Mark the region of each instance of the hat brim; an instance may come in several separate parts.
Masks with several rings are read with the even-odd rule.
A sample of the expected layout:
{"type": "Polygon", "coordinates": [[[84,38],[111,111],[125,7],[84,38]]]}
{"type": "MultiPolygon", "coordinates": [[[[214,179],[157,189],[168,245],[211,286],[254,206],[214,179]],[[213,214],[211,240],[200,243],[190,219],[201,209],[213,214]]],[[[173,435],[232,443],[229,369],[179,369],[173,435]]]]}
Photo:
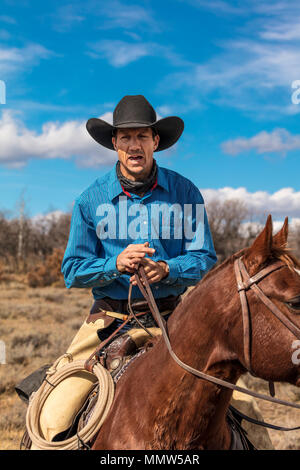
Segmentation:
{"type": "Polygon", "coordinates": [[[112,133],[113,129],[151,127],[155,128],[160,138],[159,145],[155,151],[162,151],[174,145],[180,137],[184,129],[184,123],[182,119],[176,116],[171,116],[162,119],[151,124],[139,123],[131,123],[121,124],[117,126],[114,126],[98,118],[91,118],[87,121],[86,126],[87,130],[93,139],[101,145],[111,150],[115,150],[112,143],[112,133]]]}

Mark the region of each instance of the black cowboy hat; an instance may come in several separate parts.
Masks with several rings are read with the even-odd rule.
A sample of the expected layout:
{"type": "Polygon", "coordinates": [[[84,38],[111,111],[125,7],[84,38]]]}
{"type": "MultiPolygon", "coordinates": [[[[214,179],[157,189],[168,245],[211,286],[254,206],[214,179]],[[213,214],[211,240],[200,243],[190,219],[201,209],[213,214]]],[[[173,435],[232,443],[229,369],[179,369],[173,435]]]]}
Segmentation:
{"type": "Polygon", "coordinates": [[[114,129],[149,127],[154,128],[160,138],[159,145],[155,151],[159,151],[164,150],[172,146],[178,140],[182,133],[184,128],[184,123],[181,118],[174,116],[164,118],[157,121],[156,112],[143,95],[130,95],[122,98],[116,107],[113,113],[113,125],[106,122],[101,119],[96,118],[92,118],[87,121],[86,127],[90,135],[100,144],[109,149],[114,150],[112,142],[112,133],[114,129]]]}

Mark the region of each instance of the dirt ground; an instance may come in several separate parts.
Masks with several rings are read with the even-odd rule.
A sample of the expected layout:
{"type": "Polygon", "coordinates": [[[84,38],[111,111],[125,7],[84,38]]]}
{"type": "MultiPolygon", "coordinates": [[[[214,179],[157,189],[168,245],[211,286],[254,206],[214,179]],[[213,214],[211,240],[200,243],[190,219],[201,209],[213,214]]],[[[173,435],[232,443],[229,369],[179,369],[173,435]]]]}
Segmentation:
{"type": "MultiPolygon", "coordinates": [[[[87,315],[92,304],[92,297],[89,290],[79,289],[68,290],[62,287],[29,288],[20,281],[13,281],[0,284],[0,340],[5,342],[6,350],[6,364],[0,364],[0,450],[13,450],[18,449],[24,429],[26,406],[17,396],[14,390],[15,385],[32,372],[45,364],[54,362],[57,357],[64,353],[87,315]]],[[[284,426],[295,426],[300,425],[300,410],[279,406],[259,400],[258,405],[265,421],[284,426]]],[[[300,431],[283,432],[275,431],[268,431],[275,449],[300,449],[300,431]]],[[[283,399],[295,401],[300,403],[300,391],[295,387],[285,384],[276,384],[276,396],[283,399]]],[[[246,385],[255,390],[268,393],[267,383],[251,377],[245,377],[246,385]]]]}

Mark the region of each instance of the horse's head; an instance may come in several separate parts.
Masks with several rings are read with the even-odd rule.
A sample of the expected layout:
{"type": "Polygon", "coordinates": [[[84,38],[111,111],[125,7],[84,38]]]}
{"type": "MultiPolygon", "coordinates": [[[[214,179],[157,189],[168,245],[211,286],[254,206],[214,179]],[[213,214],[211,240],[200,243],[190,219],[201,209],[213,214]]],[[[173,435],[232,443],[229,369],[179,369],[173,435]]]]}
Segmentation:
{"type": "Polygon", "coordinates": [[[296,328],[291,330],[279,319],[272,313],[272,309],[265,305],[252,289],[247,290],[247,297],[250,315],[251,359],[251,368],[254,374],[265,379],[277,381],[284,381],[300,385],[300,334],[296,334],[298,328],[300,333],[300,264],[287,248],[288,226],[288,219],[286,218],[282,228],[274,237],[272,233],[272,220],[270,215],[263,230],[257,237],[250,248],[244,251],[242,260],[248,273],[252,278],[265,268],[279,263],[279,269],[274,270],[258,281],[257,285],[272,303],[288,321],[289,325],[293,324],[296,328]]]}

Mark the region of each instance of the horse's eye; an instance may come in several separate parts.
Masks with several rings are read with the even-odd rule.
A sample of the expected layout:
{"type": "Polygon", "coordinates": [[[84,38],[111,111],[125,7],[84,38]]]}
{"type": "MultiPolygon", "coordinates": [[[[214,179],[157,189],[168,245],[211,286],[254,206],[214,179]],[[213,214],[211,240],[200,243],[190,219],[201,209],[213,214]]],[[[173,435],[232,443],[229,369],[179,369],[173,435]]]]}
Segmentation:
{"type": "Polygon", "coordinates": [[[292,299],[288,302],[286,302],[286,303],[290,309],[297,311],[300,311],[300,298],[298,297],[293,299],[292,299]]]}

